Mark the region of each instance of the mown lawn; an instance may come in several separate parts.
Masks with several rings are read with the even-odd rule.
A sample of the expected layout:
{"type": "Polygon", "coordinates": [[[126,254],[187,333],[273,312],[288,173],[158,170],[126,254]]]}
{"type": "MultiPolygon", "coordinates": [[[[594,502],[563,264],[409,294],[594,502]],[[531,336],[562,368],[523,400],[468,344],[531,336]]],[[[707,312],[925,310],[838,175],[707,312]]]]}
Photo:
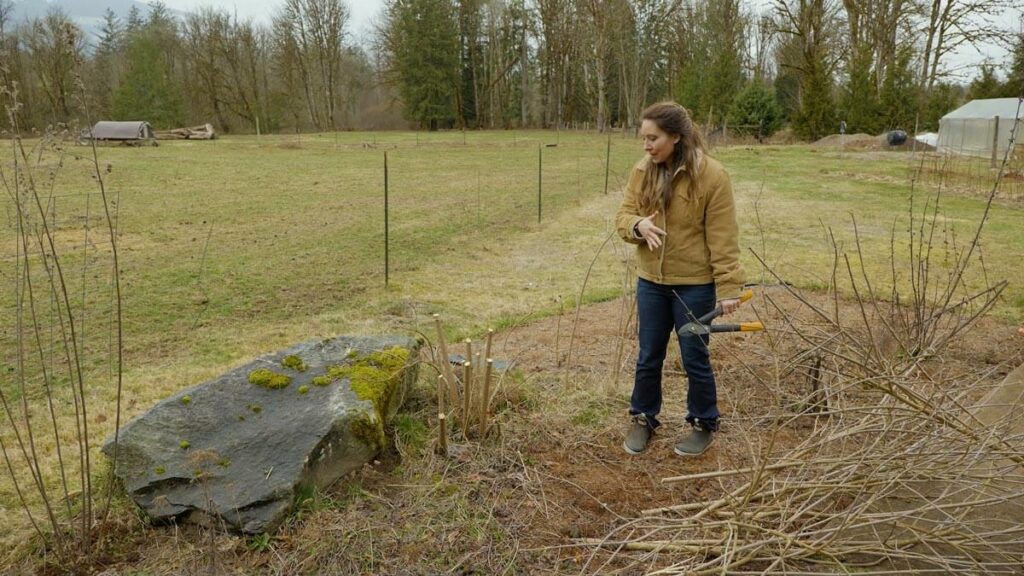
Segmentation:
{"type": "MultiPolygon", "coordinates": [[[[581,292],[585,302],[613,298],[627,289],[628,247],[608,235],[628,169],[641,155],[640,143],[631,136],[535,132],[355,133],[225,138],[210,142],[165,142],[155,148],[100,148],[108,195],[116,208],[123,296],[125,418],[140,414],[159,399],[263,353],[298,342],[342,333],[431,332],[430,314],[441,313],[452,337],[477,337],[487,326],[506,326],[572,308],[581,292]],[[384,153],[388,155],[390,216],[389,287],[384,286],[384,153]],[[542,212],[538,223],[538,152],[542,155],[542,212]],[[605,153],[610,141],[609,193],[605,196],[605,153]]],[[[732,173],[742,228],[743,259],[751,282],[778,282],[759,265],[755,252],[783,279],[805,289],[829,286],[833,255],[828,229],[858,266],[852,222],[856,218],[866,268],[875,288],[887,295],[892,276],[889,253],[895,250],[898,282],[907,283],[909,204],[914,159],[907,153],[845,152],[803,146],[765,147],[735,146],[713,150],[732,173]]],[[[110,250],[86,148],[72,146],[38,155],[37,179],[58,244],[82,338],[94,449],[113,428],[110,250]]],[[[983,262],[967,274],[973,289],[1005,279],[1010,283],[994,315],[1018,323],[1024,321],[1024,205],[1004,202],[994,205],[980,245],[983,262]]],[[[0,233],[3,244],[0,353],[8,375],[17,372],[17,214],[10,195],[4,195],[6,219],[0,233]]],[[[935,234],[931,274],[944,275],[949,255],[969,243],[985,207],[982,199],[951,194],[941,197],[941,227],[935,234]]],[[[9,548],[28,528],[7,474],[0,476],[0,524],[12,527],[0,539],[9,548]]],[[[42,334],[59,341],[59,324],[41,266],[32,268],[42,334]]],[[[42,433],[39,447],[44,468],[56,469],[53,444],[42,433]]],[[[38,402],[39,375],[27,363],[29,397],[38,402]]],[[[1,383],[9,399],[21,397],[17,377],[1,383]]],[[[919,211],[935,189],[920,187],[913,194],[919,211]]],[[[59,362],[61,351],[47,346],[40,364],[59,362]]],[[[69,408],[59,425],[71,431],[75,422],[69,408]]],[[[5,418],[2,437],[10,448],[10,426],[5,418]]],[[[51,373],[58,384],[68,379],[59,370],[51,373]]],[[[10,152],[2,156],[10,174],[10,152]]]]}

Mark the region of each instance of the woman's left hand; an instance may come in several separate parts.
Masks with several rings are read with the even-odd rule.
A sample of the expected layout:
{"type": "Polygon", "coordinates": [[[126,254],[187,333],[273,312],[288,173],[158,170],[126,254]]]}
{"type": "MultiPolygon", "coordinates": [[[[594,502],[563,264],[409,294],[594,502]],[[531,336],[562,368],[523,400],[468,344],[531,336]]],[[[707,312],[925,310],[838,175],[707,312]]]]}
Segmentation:
{"type": "Polygon", "coordinates": [[[724,299],[719,301],[719,305],[721,306],[723,315],[728,315],[735,311],[739,308],[741,302],[739,298],[732,298],[730,299],[724,299]]]}

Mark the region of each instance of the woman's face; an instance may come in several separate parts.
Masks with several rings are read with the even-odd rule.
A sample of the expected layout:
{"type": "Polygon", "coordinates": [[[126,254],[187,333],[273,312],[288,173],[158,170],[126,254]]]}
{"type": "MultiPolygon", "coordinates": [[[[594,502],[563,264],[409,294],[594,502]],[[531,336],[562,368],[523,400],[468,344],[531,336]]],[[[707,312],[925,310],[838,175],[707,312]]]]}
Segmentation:
{"type": "Polygon", "coordinates": [[[650,155],[653,161],[660,164],[671,158],[675,145],[680,139],[679,135],[672,136],[665,132],[652,120],[647,119],[642,122],[640,133],[643,139],[645,152],[650,155]]]}

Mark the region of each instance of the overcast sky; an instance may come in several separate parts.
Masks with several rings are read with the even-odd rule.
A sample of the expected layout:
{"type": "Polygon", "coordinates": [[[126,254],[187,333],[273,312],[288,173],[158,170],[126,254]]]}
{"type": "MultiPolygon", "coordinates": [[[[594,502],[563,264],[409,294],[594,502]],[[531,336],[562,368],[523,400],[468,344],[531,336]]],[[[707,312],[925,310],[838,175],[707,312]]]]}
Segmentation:
{"type": "MultiPolygon", "coordinates": [[[[183,10],[191,10],[206,5],[225,9],[238,15],[242,19],[251,18],[264,22],[269,22],[272,15],[284,1],[280,0],[163,0],[168,7],[183,10]]],[[[369,34],[371,22],[382,9],[385,0],[349,0],[345,2],[350,10],[353,22],[348,31],[358,37],[364,33],[369,34]]]]}
{"type": "MultiPolygon", "coordinates": [[[[272,15],[281,4],[283,0],[163,0],[169,7],[184,10],[191,10],[204,5],[208,5],[223,8],[236,13],[241,18],[251,18],[264,22],[269,22],[272,15]]],[[[1004,48],[994,45],[986,45],[979,50],[972,47],[964,47],[948,63],[954,68],[958,68],[959,76],[967,82],[977,74],[977,66],[987,59],[999,63],[1008,62],[1009,52],[1004,48]]],[[[384,4],[384,0],[347,0],[346,3],[351,11],[352,21],[349,31],[357,39],[362,40],[370,34],[372,23],[377,20],[384,4]]],[[[1020,26],[1022,7],[1006,11],[1005,24],[1007,29],[1018,30],[1020,26]]]]}

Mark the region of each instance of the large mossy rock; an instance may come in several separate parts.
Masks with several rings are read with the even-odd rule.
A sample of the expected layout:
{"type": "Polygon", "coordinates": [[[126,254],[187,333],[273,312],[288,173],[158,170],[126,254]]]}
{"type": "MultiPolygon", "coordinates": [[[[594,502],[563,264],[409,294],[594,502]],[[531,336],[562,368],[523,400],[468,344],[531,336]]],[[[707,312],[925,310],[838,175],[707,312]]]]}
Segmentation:
{"type": "MultiPolygon", "coordinates": [[[[397,410],[417,375],[418,342],[408,337],[340,338],[302,344],[264,357],[165,399],[119,431],[116,473],[131,496],[153,521],[181,520],[210,522],[248,533],[270,532],[288,515],[297,492],[312,486],[323,487],[370,461],[385,445],[384,425],[397,410]]],[[[115,441],[109,437],[102,450],[110,458],[114,453],[115,441]]]]}

